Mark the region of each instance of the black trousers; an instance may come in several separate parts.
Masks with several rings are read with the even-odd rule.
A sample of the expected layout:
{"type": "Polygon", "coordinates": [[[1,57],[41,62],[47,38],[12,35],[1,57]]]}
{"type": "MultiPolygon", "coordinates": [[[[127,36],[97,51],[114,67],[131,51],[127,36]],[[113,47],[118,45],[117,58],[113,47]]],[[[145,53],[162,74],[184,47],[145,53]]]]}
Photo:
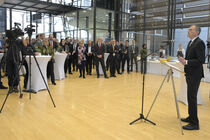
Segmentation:
{"type": "Polygon", "coordinates": [[[6,64],[7,66],[8,79],[8,83],[9,87],[11,87],[14,86],[12,87],[18,86],[20,79],[19,78],[18,65],[13,62],[9,60],[8,60],[6,64]]]}
{"type": "Polygon", "coordinates": [[[129,67],[130,59],[128,55],[125,55],[122,60],[122,72],[124,72],[125,63],[127,60],[127,72],[129,72],[129,67]]]}
{"type": "Polygon", "coordinates": [[[110,54],[107,58],[106,63],[106,70],[108,70],[110,66],[110,54]]]}
{"type": "Polygon", "coordinates": [[[85,76],[85,71],[86,61],[81,61],[81,64],[78,64],[78,67],[80,72],[80,76],[86,77],[85,76]]]}
{"type": "Polygon", "coordinates": [[[120,58],[120,54],[116,54],[115,59],[115,68],[116,68],[118,75],[120,72],[120,60],[121,62],[120,58]]]}
{"type": "Polygon", "coordinates": [[[47,75],[51,77],[51,82],[54,83],[55,82],[54,69],[54,64],[52,60],[51,59],[48,63],[47,68],[47,75]]]}
{"type": "Polygon", "coordinates": [[[141,59],[141,71],[142,75],[144,73],[146,73],[147,69],[147,60],[145,59],[141,59]]]}
{"type": "Polygon", "coordinates": [[[138,69],[137,58],[136,54],[133,54],[132,52],[131,57],[131,71],[133,71],[133,60],[135,62],[136,68],[136,72],[138,72],[138,69]]]}
{"type": "Polygon", "coordinates": [[[86,70],[87,74],[91,74],[92,72],[93,56],[87,56],[86,59],[87,57],[86,66],[86,70]]]}
{"type": "Polygon", "coordinates": [[[64,63],[64,69],[65,75],[67,73],[69,61],[68,57],[67,57],[64,63]]]}
{"type": "Polygon", "coordinates": [[[96,68],[97,76],[99,76],[99,61],[100,63],[101,64],[104,75],[105,78],[107,76],[105,68],[104,59],[105,58],[101,58],[95,57],[96,63],[96,68]]]}
{"type": "Polygon", "coordinates": [[[73,71],[78,70],[78,57],[75,53],[72,57],[73,69],[73,71]]]}
{"type": "Polygon", "coordinates": [[[199,125],[199,122],[197,112],[197,95],[200,84],[201,78],[196,78],[192,76],[186,76],[187,88],[187,93],[188,107],[188,111],[190,123],[195,125],[199,125]]]}
{"type": "Polygon", "coordinates": [[[111,54],[110,57],[110,76],[115,76],[116,66],[116,61],[117,63],[116,57],[111,54]]]}
{"type": "Polygon", "coordinates": [[[64,66],[64,70],[65,74],[66,74],[68,70],[69,74],[72,72],[72,56],[68,56],[65,61],[64,66]]]}

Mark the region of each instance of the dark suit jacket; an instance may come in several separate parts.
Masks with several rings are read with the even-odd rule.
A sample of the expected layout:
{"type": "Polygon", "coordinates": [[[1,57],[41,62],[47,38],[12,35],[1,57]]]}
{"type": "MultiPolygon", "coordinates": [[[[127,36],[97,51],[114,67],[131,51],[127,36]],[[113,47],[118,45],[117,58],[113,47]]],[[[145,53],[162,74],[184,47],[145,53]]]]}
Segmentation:
{"type": "MultiPolygon", "coordinates": [[[[86,53],[88,53],[88,44],[85,44],[86,49],[86,53]]],[[[95,47],[91,46],[91,52],[94,53],[94,48],[95,47]]]]}
{"type": "Polygon", "coordinates": [[[101,47],[101,51],[100,53],[99,48],[98,43],[97,43],[94,48],[94,52],[96,56],[98,55],[102,55],[102,58],[104,58],[105,48],[105,46],[102,42],[101,47]]]}
{"type": "MultiPolygon", "coordinates": [[[[58,45],[54,40],[53,42],[53,49],[57,50],[58,46],[58,45]]],[[[49,47],[50,45],[50,40],[49,42],[49,47]]]]}
{"type": "Polygon", "coordinates": [[[113,50],[113,45],[110,45],[108,49],[108,53],[110,53],[112,55],[114,52],[115,54],[119,53],[119,48],[116,44],[114,49],[113,50]]]}
{"type": "Polygon", "coordinates": [[[202,41],[199,37],[195,39],[190,46],[188,45],[186,52],[185,59],[188,60],[188,64],[184,66],[184,70],[186,74],[186,76],[192,76],[196,78],[200,78],[204,77],[203,66],[203,65],[205,62],[205,45],[203,41],[202,41]]]}

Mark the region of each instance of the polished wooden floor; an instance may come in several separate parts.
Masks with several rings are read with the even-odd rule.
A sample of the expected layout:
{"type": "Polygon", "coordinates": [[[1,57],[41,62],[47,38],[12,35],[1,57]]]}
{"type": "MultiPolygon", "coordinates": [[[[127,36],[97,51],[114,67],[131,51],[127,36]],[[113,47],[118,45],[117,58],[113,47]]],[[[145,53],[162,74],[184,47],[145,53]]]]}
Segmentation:
{"type": "MultiPolygon", "coordinates": [[[[176,111],[172,87],[170,83],[164,84],[163,88],[148,119],[153,121],[157,124],[156,126],[140,121],[133,125],[129,125],[129,123],[138,117],[141,110],[141,105],[142,75],[139,73],[134,73],[128,74],[118,75],[117,78],[104,79],[103,77],[97,79],[95,75],[86,77],[86,79],[82,79],[78,78],[78,73],[75,73],[64,80],[60,81],[56,81],[57,85],[56,86],[50,85],[50,90],[51,92],[57,107],[54,108],[47,91],[42,91],[32,95],[32,99],[30,101],[28,93],[24,93],[23,99],[19,99],[19,94],[10,94],[3,111],[0,115],[0,140],[154,140],[183,140],[187,139],[194,140],[205,140],[210,139],[210,100],[209,96],[210,88],[210,83],[201,83],[201,89],[203,101],[203,105],[198,107],[200,123],[200,131],[184,131],[185,135],[181,135],[179,123],[176,115],[176,111]]],[[[162,76],[146,74],[145,91],[145,102],[144,110],[146,114],[158,89],[163,78],[162,76]]],[[[182,117],[187,117],[187,106],[179,102],[180,112],[182,117]]],[[[3,103],[7,90],[0,90],[0,105],[3,103]]],[[[175,79],[177,90],[179,90],[179,80],[175,79]]],[[[7,79],[5,77],[2,82],[7,83],[7,79]]]]}

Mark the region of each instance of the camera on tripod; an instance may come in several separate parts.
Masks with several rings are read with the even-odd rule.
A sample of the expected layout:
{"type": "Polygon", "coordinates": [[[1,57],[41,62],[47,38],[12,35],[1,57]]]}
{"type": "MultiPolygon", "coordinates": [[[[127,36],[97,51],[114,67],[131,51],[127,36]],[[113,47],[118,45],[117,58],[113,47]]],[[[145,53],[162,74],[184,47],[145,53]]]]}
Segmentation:
{"type": "Polygon", "coordinates": [[[15,40],[19,37],[24,35],[24,31],[23,33],[20,27],[22,25],[19,23],[14,23],[15,26],[13,26],[15,27],[10,30],[6,30],[6,38],[7,36],[9,40],[15,40]]]}
{"type": "Polygon", "coordinates": [[[25,33],[27,33],[29,37],[31,37],[33,32],[35,32],[35,29],[32,28],[36,26],[32,25],[27,25],[27,27],[23,30],[27,32],[25,33]]]}

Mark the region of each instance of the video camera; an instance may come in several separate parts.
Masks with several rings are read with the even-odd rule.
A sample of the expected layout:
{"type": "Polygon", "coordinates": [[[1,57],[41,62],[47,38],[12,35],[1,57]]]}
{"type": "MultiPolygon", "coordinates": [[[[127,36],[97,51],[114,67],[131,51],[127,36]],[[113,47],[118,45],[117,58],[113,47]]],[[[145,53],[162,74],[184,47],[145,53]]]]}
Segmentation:
{"type": "MultiPolygon", "coordinates": [[[[9,40],[15,40],[19,37],[24,35],[24,33],[21,29],[20,26],[22,25],[19,23],[14,23],[15,27],[10,30],[6,30],[6,38],[7,36],[9,40]]],[[[32,25],[27,25],[27,26],[24,30],[29,36],[30,38],[32,34],[34,31],[35,33],[35,29],[32,28],[36,26],[32,25]]]]}
{"type": "Polygon", "coordinates": [[[23,33],[22,30],[20,28],[21,24],[19,23],[14,23],[15,27],[10,30],[6,30],[6,38],[7,36],[9,40],[15,40],[19,37],[24,35],[24,31],[23,33]]]}
{"type": "Polygon", "coordinates": [[[27,26],[24,30],[25,32],[26,30],[26,32],[29,36],[30,38],[32,34],[34,31],[35,33],[35,29],[32,28],[36,26],[32,25],[27,25],[27,26]]]}

